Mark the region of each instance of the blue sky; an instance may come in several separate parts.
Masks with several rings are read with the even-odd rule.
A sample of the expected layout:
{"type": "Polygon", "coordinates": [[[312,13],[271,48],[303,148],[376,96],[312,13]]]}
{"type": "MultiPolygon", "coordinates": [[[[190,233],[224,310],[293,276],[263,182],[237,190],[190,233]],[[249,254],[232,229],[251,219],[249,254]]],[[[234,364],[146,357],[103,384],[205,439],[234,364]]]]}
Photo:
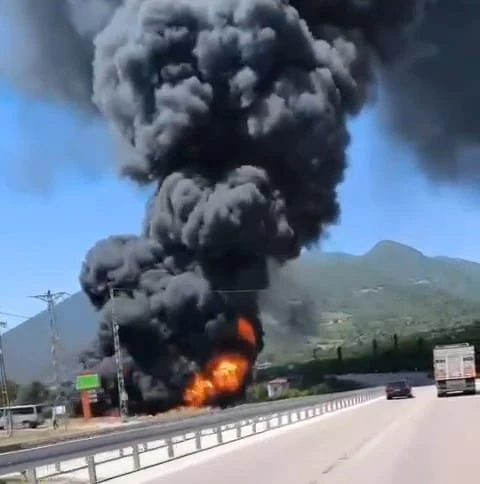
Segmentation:
{"type": "MultiPolygon", "coordinates": [[[[115,176],[113,144],[104,127],[65,108],[22,97],[7,86],[0,86],[0,246],[2,257],[2,279],[0,294],[0,312],[31,316],[44,309],[43,303],[27,297],[47,290],[73,292],[78,290],[78,272],[84,254],[96,240],[109,234],[138,232],[142,220],[146,193],[115,176]]],[[[370,107],[351,124],[353,141],[349,151],[350,164],[345,183],[339,188],[343,211],[340,224],[332,229],[330,237],[321,244],[322,249],[362,254],[380,239],[394,239],[414,246],[430,255],[440,254],[480,260],[480,226],[477,201],[461,190],[449,190],[428,183],[416,168],[414,157],[406,148],[394,143],[382,128],[374,108],[370,107]]],[[[21,322],[21,318],[0,314],[0,319],[8,322],[11,327],[21,322]]]]}

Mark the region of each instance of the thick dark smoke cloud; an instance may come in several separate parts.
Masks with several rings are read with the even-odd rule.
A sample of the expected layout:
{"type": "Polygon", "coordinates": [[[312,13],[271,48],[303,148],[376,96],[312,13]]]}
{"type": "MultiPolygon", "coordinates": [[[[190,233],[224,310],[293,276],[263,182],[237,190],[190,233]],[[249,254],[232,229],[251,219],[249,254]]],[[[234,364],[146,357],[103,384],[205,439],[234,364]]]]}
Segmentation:
{"type": "MultiPolygon", "coordinates": [[[[478,33],[480,26],[480,4],[475,0],[403,0],[398,2],[373,0],[291,0],[292,4],[301,12],[316,36],[331,39],[340,32],[345,39],[359,28],[367,42],[375,45],[376,52],[385,60],[401,55],[404,48],[411,47],[398,68],[382,72],[382,84],[385,94],[379,106],[393,133],[418,151],[421,165],[432,179],[464,183],[479,183],[480,150],[478,144],[480,125],[477,117],[479,98],[476,94],[480,68],[476,62],[478,33]],[[399,24],[419,27],[415,36],[409,35],[411,29],[397,29],[399,24]],[[424,19],[421,11],[428,2],[430,7],[424,19]],[[416,10],[415,21],[411,21],[416,10]]],[[[93,39],[105,26],[123,0],[43,0],[39,2],[28,0],[0,0],[0,22],[3,47],[0,51],[0,78],[6,79],[36,95],[72,102],[83,109],[99,114],[92,100],[92,61],[94,53],[93,39]]],[[[369,62],[356,64],[359,70],[366,66],[365,76],[370,74],[369,62]]]]}
{"type": "Polygon", "coordinates": [[[0,52],[0,77],[12,83],[15,87],[48,99],[72,102],[82,109],[93,110],[95,106],[91,103],[92,87],[93,37],[102,30],[122,0],[43,0],[39,2],[30,0],[0,0],[0,33],[2,41],[0,52]]]}
{"type": "MultiPolygon", "coordinates": [[[[253,362],[264,343],[256,290],[268,287],[268,259],[281,263],[297,257],[302,247],[317,241],[329,224],[336,222],[339,212],[336,188],[343,178],[349,136],[346,125],[349,116],[357,114],[367,100],[374,80],[374,64],[401,53],[411,27],[420,19],[425,1],[369,0],[284,1],[280,0],[126,0],[114,11],[111,2],[96,0],[91,8],[70,12],[52,1],[50,15],[35,20],[41,39],[37,49],[46,49],[55,30],[49,20],[55,18],[67,39],[63,47],[54,46],[58,59],[42,70],[36,87],[83,104],[91,88],[96,109],[122,137],[126,155],[122,161],[122,173],[138,183],[153,183],[157,190],[149,206],[142,236],[114,236],[97,243],[87,254],[80,277],[82,288],[103,317],[99,332],[99,369],[110,386],[114,380],[112,369],[112,317],[118,320],[131,398],[162,408],[179,404],[191,374],[220,352],[237,351],[253,362]],[[258,337],[255,349],[237,338],[237,319],[241,316],[250,320],[258,337]],[[115,299],[108,298],[110,287],[115,287],[115,299]],[[104,15],[96,17],[96,9],[105,7],[104,15]],[[72,58],[61,69],[59,59],[72,58]],[[93,51],[93,65],[87,61],[93,51]]],[[[25,4],[15,12],[28,13],[25,4]]]]}
{"type": "Polygon", "coordinates": [[[128,154],[122,172],[139,183],[157,183],[157,192],[148,209],[143,237],[112,237],[98,243],[87,255],[81,275],[81,286],[104,317],[100,330],[101,354],[112,356],[112,313],[119,322],[123,347],[131,363],[131,381],[143,401],[161,401],[165,406],[178,404],[192,372],[204,366],[216,353],[234,350],[254,358],[264,345],[256,292],[242,290],[268,287],[267,259],[273,259],[281,263],[298,256],[302,246],[315,242],[339,214],[336,187],[342,181],[349,136],[346,127],[347,116],[357,114],[366,101],[373,77],[374,49],[383,59],[393,54],[406,30],[418,17],[417,2],[407,2],[405,10],[375,12],[376,1],[358,11],[356,2],[327,2],[323,4],[288,3],[272,0],[131,0],[119,9],[95,40],[93,99],[101,114],[122,134],[128,154]],[[236,340],[236,322],[239,316],[249,318],[256,330],[258,345],[253,350],[236,340]],[[115,300],[109,300],[108,287],[117,287],[115,300]],[[384,18],[390,34],[381,28],[384,18]]]}
{"type": "Polygon", "coordinates": [[[397,135],[410,144],[418,151],[420,161],[427,174],[435,180],[480,184],[480,97],[477,92],[480,78],[480,64],[478,60],[478,44],[480,37],[480,3],[476,0],[438,0],[431,9],[417,37],[416,56],[411,57],[411,62],[394,71],[385,73],[385,91],[384,114],[397,135]]]}

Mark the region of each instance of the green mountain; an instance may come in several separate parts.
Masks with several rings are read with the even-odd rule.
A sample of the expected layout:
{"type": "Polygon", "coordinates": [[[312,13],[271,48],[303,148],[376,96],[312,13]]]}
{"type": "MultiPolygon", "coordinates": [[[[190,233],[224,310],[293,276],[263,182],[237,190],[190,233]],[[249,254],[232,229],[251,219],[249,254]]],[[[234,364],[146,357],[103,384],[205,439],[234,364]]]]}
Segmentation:
{"type": "Polygon", "coordinates": [[[282,269],[282,276],[275,279],[266,305],[276,324],[267,324],[267,332],[273,336],[267,343],[266,354],[293,354],[304,353],[310,356],[313,348],[318,346],[333,350],[338,344],[349,345],[370,344],[372,338],[387,339],[395,333],[407,335],[441,330],[468,324],[480,317],[480,294],[476,291],[480,284],[480,264],[463,260],[444,257],[428,257],[415,249],[393,241],[382,241],[361,257],[338,253],[308,254],[282,269]],[[297,310],[297,321],[295,321],[295,305],[290,302],[296,298],[303,302],[297,310]],[[274,350],[278,345],[282,348],[280,352],[274,350]],[[298,330],[302,330],[303,338],[299,335],[298,330]]]}
{"type": "MultiPolygon", "coordinates": [[[[395,332],[406,335],[467,324],[480,317],[480,295],[476,292],[480,284],[480,264],[464,260],[442,257],[427,257],[417,250],[396,242],[382,241],[362,256],[338,253],[308,253],[282,268],[271,266],[272,288],[261,296],[262,317],[266,332],[266,346],[262,359],[280,359],[295,356],[310,356],[313,348],[318,347],[331,352],[339,344],[345,346],[371,343],[372,338],[388,338],[395,332]]],[[[52,377],[48,315],[46,310],[3,335],[9,376],[21,384],[37,378],[48,382],[52,377]]],[[[62,347],[60,356],[67,376],[74,374],[79,368],[77,361],[78,353],[90,345],[95,336],[98,318],[83,294],[78,293],[57,305],[57,320],[62,347]]]]}

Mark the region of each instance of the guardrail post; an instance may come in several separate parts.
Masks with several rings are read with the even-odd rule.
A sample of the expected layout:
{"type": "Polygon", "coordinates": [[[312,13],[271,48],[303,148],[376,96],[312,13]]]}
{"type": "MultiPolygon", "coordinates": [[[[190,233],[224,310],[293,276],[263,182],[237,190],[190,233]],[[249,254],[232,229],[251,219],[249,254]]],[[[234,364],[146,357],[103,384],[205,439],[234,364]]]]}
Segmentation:
{"type": "Polygon", "coordinates": [[[87,459],[86,457],[88,471],[89,481],[90,484],[96,484],[97,482],[96,468],[95,465],[94,456],[87,456],[87,459]]]}
{"type": "Polygon", "coordinates": [[[196,450],[200,450],[202,449],[201,440],[201,433],[198,431],[196,431],[195,434],[195,444],[196,450]]]}
{"type": "Polygon", "coordinates": [[[252,422],[252,433],[255,434],[257,433],[257,419],[254,419],[252,422]]]}
{"type": "Polygon", "coordinates": [[[119,451],[119,457],[122,457],[120,458],[124,457],[124,448],[120,448],[119,451]]]}
{"type": "Polygon", "coordinates": [[[287,424],[291,424],[292,422],[292,414],[293,413],[289,412],[287,414],[287,424]]]}
{"type": "Polygon", "coordinates": [[[55,471],[58,473],[62,472],[61,471],[61,463],[59,462],[55,462],[55,471]]]}
{"type": "Polygon", "coordinates": [[[242,437],[242,429],[241,422],[237,422],[235,425],[236,431],[236,438],[239,439],[242,437]]]}
{"type": "Polygon", "coordinates": [[[141,468],[140,467],[139,446],[137,444],[133,444],[132,448],[132,452],[133,464],[134,470],[138,470],[141,468]]]}
{"type": "Polygon", "coordinates": [[[167,451],[168,458],[171,459],[174,457],[174,451],[172,439],[171,437],[170,437],[166,439],[167,451]]]}
{"type": "Polygon", "coordinates": [[[267,417],[266,422],[266,431],[270,430],[271,428],[271,417],[267,417]]]}
{"type": "Polygon", "coordinates": [[[39,482],[37,478],[36,471],[36,469],[35,468],[31,468],[26,470],[27,481],[31,484],[38,484],[39,482]]]}
{"type": "Polygon", "coordinates": [[[218,426],[216,430],[217,436],[217,440],[218,444],[222,444],[223,442],[223,436],[221,426],[218,426]]]}

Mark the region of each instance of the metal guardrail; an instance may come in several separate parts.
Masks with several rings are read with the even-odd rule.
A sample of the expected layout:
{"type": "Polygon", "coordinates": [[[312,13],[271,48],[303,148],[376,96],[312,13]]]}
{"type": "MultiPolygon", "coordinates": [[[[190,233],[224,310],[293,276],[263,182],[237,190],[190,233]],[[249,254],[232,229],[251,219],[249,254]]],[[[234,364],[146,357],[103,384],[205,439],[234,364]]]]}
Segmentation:
{"type": "Polygon", "coordinates": [[[93,484],[106,480],[97,476],[97,466],[122,459],[129,459],[132,468],[115,476],[109,476],[109,479],[147,468],[154,464],[142,465],[140,455],[166,448],[167,457],[166,461],[154,463],[156,465],[179,457],[175,452],[175,445],[189,441],[195,441],[195,449],[184,456],[202,451],[202,437],[216,434],[216,446],[225,444],[224,432],[235,430],[235,436],[229,442],[241,439],[344,408],[352,406],[378,397],[383,394],[383,387],[357,391],[280,401],[241,407],[202,416],[159,425],[90,438],[70,441],[46,446],[18,451],[0,455],[0,475],[22,473],[31,484],[35,484],[46,478],[56,478],[87,469],[89,482],[93,484]],[[101,460],[97,455],[108,452],[118,452],[118,455],[101,460]],[[83,463],[66,468],[65,464],[81,458],[83,463]],[[53,472],[40,472],[43,466],[54,467],[53,472]],[[252,426],[252,433],[246,436],[243,430],[247,426],[252,426]]]}

